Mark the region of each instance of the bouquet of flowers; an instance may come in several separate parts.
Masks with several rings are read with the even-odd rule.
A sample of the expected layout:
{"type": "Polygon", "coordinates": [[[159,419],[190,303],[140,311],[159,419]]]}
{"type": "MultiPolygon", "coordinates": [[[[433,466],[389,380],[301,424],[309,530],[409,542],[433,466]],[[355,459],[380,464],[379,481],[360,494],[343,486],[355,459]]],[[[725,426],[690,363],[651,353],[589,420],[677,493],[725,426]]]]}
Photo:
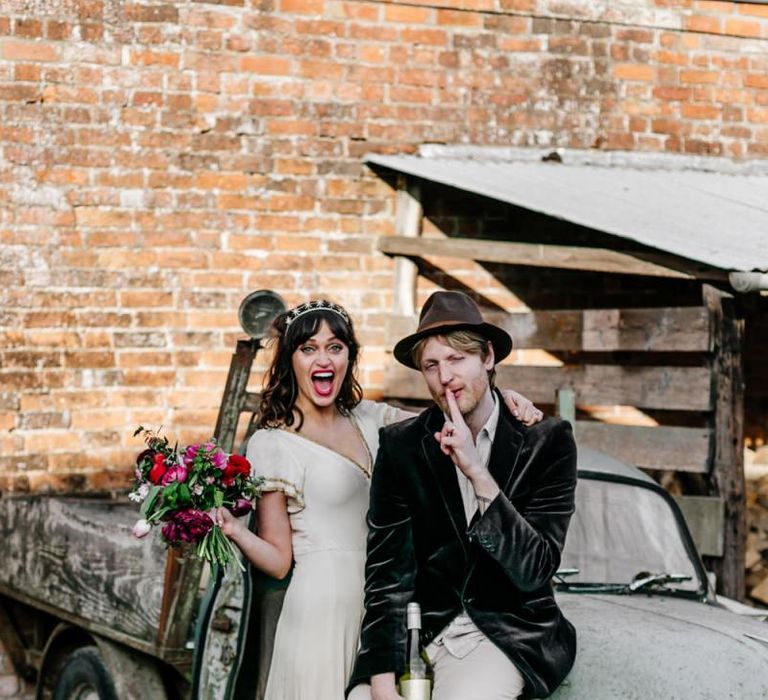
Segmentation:
{"type": "Polygon", "coordinates": [[[237,547],[224,534],[208,512],[214,508],[226,507],[236,516],[244,515],[252,509],[254,501],[260,496],[261,479],[251,478],[251,466],[246,458],[236,454],[227,454],[212,440],[178,449],[178,443],[172,447],[167,437],[139,426],[133,436],[143,434],[146,448],[137,456],[134,485],[128,498],[142,504],[140,510],[142,517],[132,529],[135,537],[143,537],[156,525],[162,523],[161,533],[163,541],[170,546],[178,546],[184,543],[196,544],[195,553],[198,558],[226,567],[234,561],[242,569],[237,547]]]}

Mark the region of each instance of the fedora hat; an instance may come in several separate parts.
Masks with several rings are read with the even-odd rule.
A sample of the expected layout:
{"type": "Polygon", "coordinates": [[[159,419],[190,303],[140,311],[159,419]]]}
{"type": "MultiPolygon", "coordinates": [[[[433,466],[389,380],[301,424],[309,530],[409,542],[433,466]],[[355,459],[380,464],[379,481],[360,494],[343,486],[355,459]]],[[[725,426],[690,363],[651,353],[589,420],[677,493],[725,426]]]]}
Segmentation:
{"type": "Polygon", "coordinates": [[[485,322],[477,305],[467,294],[455,291],[436,291],[428,298],[421,311],[417,331],[397,342],[393,349],[394,356],[401,364],[414,369],[418,369],[412,357],[412,351],[415,345],[425,337],[442,334],[458,330],[467,330],[475,332],[491,342],[494,352],[495,362],[498,363],[510,353],[513,343],[509,334],[498,326],[485,322]]]}

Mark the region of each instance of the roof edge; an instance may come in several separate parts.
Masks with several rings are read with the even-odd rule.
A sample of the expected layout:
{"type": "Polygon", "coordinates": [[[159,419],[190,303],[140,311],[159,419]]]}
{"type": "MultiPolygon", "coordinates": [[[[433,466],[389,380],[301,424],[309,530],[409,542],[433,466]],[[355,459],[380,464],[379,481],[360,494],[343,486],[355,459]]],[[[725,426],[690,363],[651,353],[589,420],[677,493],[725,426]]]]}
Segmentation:
{"type": "MultiPolygon", "coordinates": [[[[683,154],[625,151],[606,151],[594,149],[544,148],[463,145],[422,144],[418,149],[418,157],[429,159],[460,159],[511,162],[538,162],[554,152],[566,165],[591,165],[607,167],[630,167],[634,169],[713,172],[723,174],[746,175],[768,175],[768,159],[737,160],[720,156],[696,156],[683,154]]],[[[379,154],[365,154],[372,157],[379,154]]]]}

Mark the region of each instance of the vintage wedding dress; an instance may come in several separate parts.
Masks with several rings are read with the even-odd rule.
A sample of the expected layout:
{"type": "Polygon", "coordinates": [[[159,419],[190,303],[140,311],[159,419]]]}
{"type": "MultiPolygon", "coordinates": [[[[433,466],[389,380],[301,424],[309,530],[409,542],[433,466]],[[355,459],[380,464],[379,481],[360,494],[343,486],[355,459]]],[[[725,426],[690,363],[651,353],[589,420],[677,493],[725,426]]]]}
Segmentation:
{"type": "Polygon", "coordinates": [[[295,564],[277,625],[265,696],[265,700],[342,700],[357,650],[363,609],[363,590],[370,472],[378,450],[378,428],[396,420],[396,409],[383,404],[363,400],[353,411],[351,416],[369,451],[369,464],[358,464],[331,449],[291,431],[278,429],[258,430],[250,440],[246,451],[255,475],[264,477],[266,491],[280,490],[287,496],[295,564]]]}

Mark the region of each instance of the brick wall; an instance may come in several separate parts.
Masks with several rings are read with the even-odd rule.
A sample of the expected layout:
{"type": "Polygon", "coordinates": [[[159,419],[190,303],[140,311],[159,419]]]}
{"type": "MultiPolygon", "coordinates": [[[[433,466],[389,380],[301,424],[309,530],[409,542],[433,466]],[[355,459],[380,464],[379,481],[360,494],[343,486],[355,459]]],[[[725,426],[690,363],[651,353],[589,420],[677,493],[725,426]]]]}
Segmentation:
{"type": "MultiPolygon", "coordinates": [[[[365,346],[362,381],[375,395],[386,359],[383,325],[390,306],[393,265],[374,251],[377,236],[392,232],[393,190],[360,163],[367,151],[412,151],[422,142],[585,147],[713,154],[742,158],[768,156],[768,5],[678,0],[561,3],[554,0],[452,0],[404,3],[326,0],[238,0],[130,3],[117,0],[5,0],[0,20],[0,489],[107,487],[126,484],[137,443],[130,435],[135,424],[163,425],[181,440],[203,437],[211,431],[234,340],[240,335],[235,311],[243,295],[256,288],[274,288],[291,304],[322,293],[346,304],[357,320],[365,346]]],[[[486,271],[469,265],[462,278],[490,286],[486,271]]]]}

